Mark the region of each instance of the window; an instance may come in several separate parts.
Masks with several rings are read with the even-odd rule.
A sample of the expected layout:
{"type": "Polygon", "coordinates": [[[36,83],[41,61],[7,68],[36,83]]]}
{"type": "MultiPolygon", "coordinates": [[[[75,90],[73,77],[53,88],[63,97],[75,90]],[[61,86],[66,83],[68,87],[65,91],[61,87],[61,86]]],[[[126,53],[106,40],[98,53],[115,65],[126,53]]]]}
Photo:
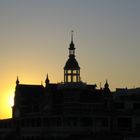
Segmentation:
{"type": "Polygon", "coordinates": [[[74,50],[70,50],[70,55],[74,55],[74,50]]]}

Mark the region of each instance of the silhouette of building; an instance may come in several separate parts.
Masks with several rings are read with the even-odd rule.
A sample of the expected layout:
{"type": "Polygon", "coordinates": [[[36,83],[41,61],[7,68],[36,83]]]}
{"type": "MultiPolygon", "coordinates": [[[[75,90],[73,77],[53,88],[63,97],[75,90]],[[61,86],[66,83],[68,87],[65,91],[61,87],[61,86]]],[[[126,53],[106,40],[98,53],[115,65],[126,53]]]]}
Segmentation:
{"type": "Polygon", "coordinates": [[[135,136],[139,137],[140,127],[140,89],[117,89],[114,93],[110,91],[107,79],[103,88],[97,89],[96,84],[91,85],[85,83],[81,81],[80,72],[80,67],[76,59],[75,54],[75,46],[73,42],[73,30],[71,36],[71,42],[69,46],[69,57],[65,64],[64,69],[64,83],[51,83],[49,79],[48,74],[45,81],[45,86],[41,85],[30,85],[20,84],[19,78],[17,76],[16,84],[14,101],[14,105],[12,109],[12,118],[8,119],[0,120],[0,140],[11,138],[21,140],[39,140],[66,139],[70,140],[78,138],[79,139],[88,140],[92,139],[99,140],[111,139],[118,140],[127,139],[135,136]]]}

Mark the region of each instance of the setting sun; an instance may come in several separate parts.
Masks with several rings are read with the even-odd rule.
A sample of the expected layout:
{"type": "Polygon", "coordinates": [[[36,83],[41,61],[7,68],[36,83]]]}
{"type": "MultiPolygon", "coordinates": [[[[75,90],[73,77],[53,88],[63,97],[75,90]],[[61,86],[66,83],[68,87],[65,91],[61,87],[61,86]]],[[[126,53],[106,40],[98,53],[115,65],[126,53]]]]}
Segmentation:
{"type": "Polygon", "coordinates": [[[14,105],[14,95],[12,94],[10,94],[8,98],[8,106],[11,107],[14,105]]]}
{"type": "Polygon", "coordinates": [[[11,89],[8,90],[6,90],[4,95],[3,93],[3,96],[0,98],[2,98],[2,102],[0,102],[0,110],[1,116],[0,114],[0,119],[7,118],[11,118],[12,114],[12,107],[14,104],[14,91],[11,89]]]}

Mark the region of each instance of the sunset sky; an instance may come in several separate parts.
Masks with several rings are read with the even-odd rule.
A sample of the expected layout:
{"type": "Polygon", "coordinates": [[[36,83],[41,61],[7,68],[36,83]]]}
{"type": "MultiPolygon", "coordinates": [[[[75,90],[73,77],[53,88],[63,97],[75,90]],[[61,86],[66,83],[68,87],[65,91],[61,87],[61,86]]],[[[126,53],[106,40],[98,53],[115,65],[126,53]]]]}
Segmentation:
{"type": "Polygon", "coordinates": [[[74,29],[74,41],[76,49],[76,58],[78,61],[81,68],[81,75],[82,81],[92,84],[96,83],[99,89],[100,81],[104,85],[106,78],[110,84],[110,88],[113,92],[117,88],[122,88],[129,87],[127,88],[140,87],[140,11],[140,0],[0,0],[0,78],[0,118],[7,118],[11,117],[11,99],[13,98],[15,89],[15,83],[17,75],[19,76],[20,83],[27,84],[41,84],[41,80],[44,83],[47,73],[48,73],[51,82],[59,82],[63,81],[63,68],[68,56],[68,49],[70,41],[70,31],[74,29]]]}

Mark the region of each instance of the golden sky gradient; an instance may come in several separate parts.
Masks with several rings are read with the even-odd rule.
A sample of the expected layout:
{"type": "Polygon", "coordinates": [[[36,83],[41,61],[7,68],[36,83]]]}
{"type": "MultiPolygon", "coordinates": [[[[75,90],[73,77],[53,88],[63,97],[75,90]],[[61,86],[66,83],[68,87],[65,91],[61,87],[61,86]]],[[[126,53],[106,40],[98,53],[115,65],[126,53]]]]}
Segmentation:
{"type": "Polygon", "coordinates": [[[76,49],[76,58],[78,61],[81,68],[81,75],[82,81],[92,84],[96,83],[99,89],[100,81],[104,85],[106,79],[108,80],[111,90],[115,90],[115,88],[122,88],[126,87],[131,88],[140,86],[140,80],[139,76],[140,66],[140,20],[140,0],[59,0],[26,0],[22,1],[16,0],[2,0],[0,3],[0,65],[1,66],[0,73],[0,118],[7,118],[11,117],[11,99],[14,95],[16,77],[19,76],[20,83],[27,84],[41,84],[41,80],[44,82],[48,72],[51,83],[52,82],[59,82],[63,81],[63,68],[68,56],[68,49],[70,41],[70,31],[74,29],[74,41],[76,49]]]}

